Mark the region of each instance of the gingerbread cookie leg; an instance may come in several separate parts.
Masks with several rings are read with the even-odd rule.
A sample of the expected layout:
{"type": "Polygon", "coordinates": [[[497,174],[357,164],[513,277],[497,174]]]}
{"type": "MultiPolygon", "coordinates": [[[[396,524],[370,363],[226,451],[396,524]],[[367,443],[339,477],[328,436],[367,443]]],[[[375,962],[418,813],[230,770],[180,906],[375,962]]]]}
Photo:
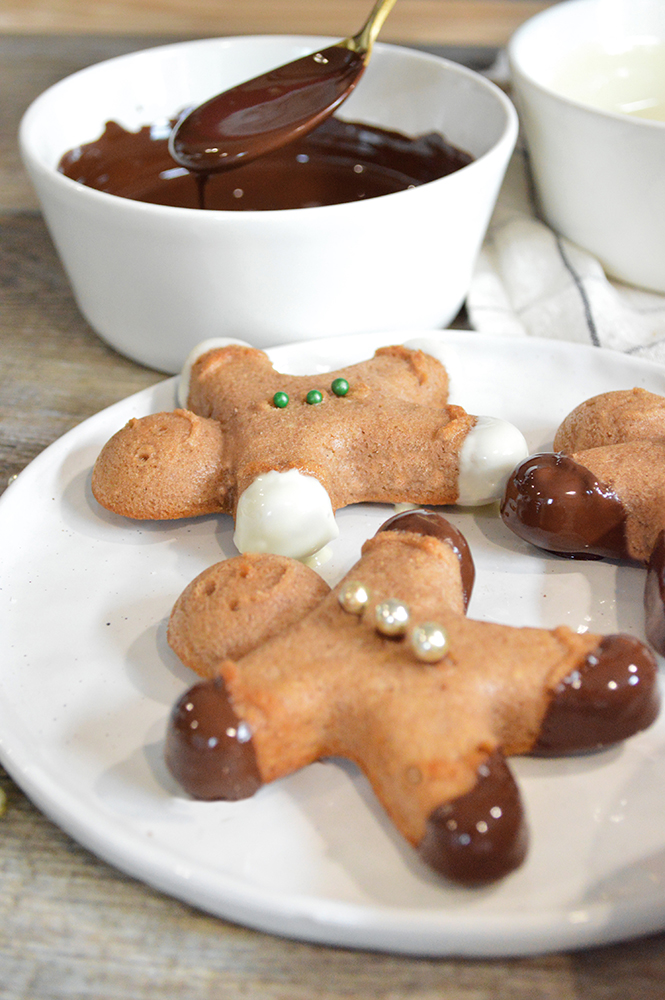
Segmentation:
{"type": "Polygon", "coordinates": [[[428,817],[424,834],[418,846],[419,855],[433,869],[452,881],[471,886],[490,883],[506,876],[522,864],[528,851],[528,827],[518,787],[503,754],[495,750],[478,768],[476,782],[469,792],[434,809],[428,817]]]}
{"type": "Polygon", "coordinates": [[[399,516],[364,546],[361,559],[348,576],[301,621],[238,660],[219,664],[220,676],[191,688],[175,707],[167,735],[166,756],[171,771],[189,793],[201,798],[239,798],[324,756],[346,756],[364,771],[394,825],[436,870],[467,884],[500,878],[522,861],[527,831],[517,789],[503,757],[542,749],[566,753],[615,742],[651,723],[658,707],[654,660],[644,646],[621,637],[580,636],[567,630],[518,629],[466,619],[464,612],[472,578],[465,540],[440,515],[418,513],[399,516]],[[623,689],[625,704],[618,715],[610,699],[598,702],[596,676],[606,683],[609,675],[623,689]],[[580,709],[596,722],[580,731],[570,720],[580,718],[580,709]],[[623,676],[638,677],[638,684],[622,683],[623,676]]]}

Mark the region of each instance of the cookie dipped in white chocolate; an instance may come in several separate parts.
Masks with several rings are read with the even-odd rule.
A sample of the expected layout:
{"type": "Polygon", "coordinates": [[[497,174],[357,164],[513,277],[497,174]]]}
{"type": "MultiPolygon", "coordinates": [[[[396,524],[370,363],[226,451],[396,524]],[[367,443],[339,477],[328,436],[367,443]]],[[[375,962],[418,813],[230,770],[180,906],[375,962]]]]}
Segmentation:
{"type": "MultiPolygon", "coordinates": [[[[475,427],[468,434],[460,452],[460,465],[458,486],[459,492],[457,503],[462,506],[479,506],[494,502],[502,498],[509,475],[529,454],[528,445],[522,433],[512,424],[505,420],[489,416],[477,416],[475,427]]],[[[410,339],[404,343],[406,347],[427,353],[438,360],[447,369],[454,351],[444,340],[433,337],[423,336],[410,339]]]]}
{"type": "Polygon", "coordinates": [[[464,506],[476,506],[488,504],[499,500],[503,495],[508,478],[513,471],[528,455],[528,445],[522,433],[512,424],[502,419],[488,416],[478,416],[475,425],[468,433],[460,451],[460,463],[458,485],[459,494],[457,504],[464,506]]]}
{"type": "Polygon", "coordinates": [[[234,542],[240,552],[270,553],[304,559],[313,556],[339,535],[328,493],[317,479],[303,474],[295,468],[284,472],[270,471],[257,477],[239,498],[236,514],[234,542]]]}

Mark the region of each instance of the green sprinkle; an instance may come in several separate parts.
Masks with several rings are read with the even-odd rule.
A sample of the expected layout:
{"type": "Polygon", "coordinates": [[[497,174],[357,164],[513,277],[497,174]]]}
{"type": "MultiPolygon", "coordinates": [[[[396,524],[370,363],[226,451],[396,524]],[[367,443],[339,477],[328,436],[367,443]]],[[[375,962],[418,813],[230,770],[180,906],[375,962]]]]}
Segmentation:
{"type": "Polygon", "coordinates": [[[306,402],[311,405],[315,405],[321,403],[323,399],[322,393],[318,390],[314,389],[309,391],[306,396],[306,402]]]}
{"type": "Polygon", "coordinates": [[[285,408],[289,402],[289,398],[288,394],[282,391],[279,391],[274,394],[273,399],[274,405],[278,408],[285,408]]]}
{"type": "Polygon", "coordinates": [[[350,386],[347,380],[341,377],[335,379],[331,384],[331,391],[337,396],[345,396],[349,391],[350,386]]]}

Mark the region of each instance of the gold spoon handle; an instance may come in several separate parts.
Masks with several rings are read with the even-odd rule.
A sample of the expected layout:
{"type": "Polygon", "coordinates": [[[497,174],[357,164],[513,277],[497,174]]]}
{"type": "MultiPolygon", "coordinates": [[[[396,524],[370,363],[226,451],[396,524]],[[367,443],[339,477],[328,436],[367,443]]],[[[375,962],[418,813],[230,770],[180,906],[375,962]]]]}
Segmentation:
{"type": "Polygon", "coordinates": [[[373,45],[388,15],[395,4],[397,0],[377,0],[364,25],[356,35],[338,42],[339,46],[364,55],[364,62],[368,61],[373,45]]]}

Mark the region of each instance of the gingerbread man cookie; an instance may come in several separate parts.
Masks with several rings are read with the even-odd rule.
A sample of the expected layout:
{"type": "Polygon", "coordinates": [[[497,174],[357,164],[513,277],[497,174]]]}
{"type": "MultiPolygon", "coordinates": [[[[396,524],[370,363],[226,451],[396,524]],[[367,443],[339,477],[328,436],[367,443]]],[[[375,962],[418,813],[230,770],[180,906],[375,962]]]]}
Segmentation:
{"type": "Polygon", "coordinates": [[[554,452],[530,456],[510,475],[500,512],[505,523],[516,535],[548,551],[577,558],[607,558],[631,561],[648,567],[645,595],[647,637],[658,651],[665,654],[665,398],[639,388],[604,393],[584,401],[566,417],[554,436],[554,452]]]}
{"type": "Polygon", "coordinates": [[[475,574],[466,539],[437,512],[415,511],[393,517],[363,546],[361,559],[334,589],[316,599],[307,568],[291,589],[290,625],[269,614],[273,579],[277,601],[285,615],[284,560],[274,556],[237,556],[224,572],[228,587],[207,587],[218,571],[209,570],[190,586],[174,608],[168,640],[205,679],[185,693],[173,710],[166,739],[166,763],[185,791],[200,799],[241,799],[252,795],[262,786],[323,758],[339,756],[353,761],[365,773],[391,821],[435,871],[464,885],[482,884],[502,877],[520,865],[526,853],[527,828],[518,789],[505,758],[518,753],[565,754],[611,745],[649,726],[659,708],[655,659],[643,644],[625,635],[576,634],[567,629],[516,628],[468,619],[465,613],[475,574]],[[234,608],[248,608],[256,594],[259,626],[249,631],[250,611],[234,626],[234,608]],[[234,660],[225,657],[240,645],[243,653],[234,660]]]}
{"type": "Polygon", "coordinates": [[[235,516],[235,543],[240,551],[272,552],[302,558],[314,554],[338,534],[333,512],[348,504],[362,502],[477,505],[499,499],[508,473],[528,452],[522,433],[504,420],[469,415],[459,406],[448,404],[448,377],[444,366],[430,354],[398,345],[379,349],[372,359],[323,376],[295,376],[276,373],[266,353],[244,345],[231,343],[206,349],[188,367],[186,408],[132,420],[107,443],[93,467],[92,492],[102,506],[132,518],[169,519],[221,512],[235,516]]]}

